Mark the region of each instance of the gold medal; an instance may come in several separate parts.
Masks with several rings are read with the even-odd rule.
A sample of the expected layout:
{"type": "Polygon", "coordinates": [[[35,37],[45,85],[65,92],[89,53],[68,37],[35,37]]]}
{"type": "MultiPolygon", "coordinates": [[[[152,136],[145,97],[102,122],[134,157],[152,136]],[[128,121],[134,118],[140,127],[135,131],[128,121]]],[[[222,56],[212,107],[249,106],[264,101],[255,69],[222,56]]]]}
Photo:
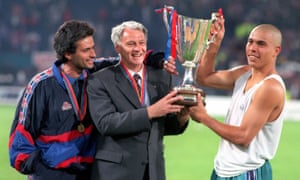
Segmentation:
{"type": "Polygon", "coordinates": [[[77,130],[81,133],[83,133],[85,130],[85,128],[83,124],[81,123],[77,126],[77,130]]]}

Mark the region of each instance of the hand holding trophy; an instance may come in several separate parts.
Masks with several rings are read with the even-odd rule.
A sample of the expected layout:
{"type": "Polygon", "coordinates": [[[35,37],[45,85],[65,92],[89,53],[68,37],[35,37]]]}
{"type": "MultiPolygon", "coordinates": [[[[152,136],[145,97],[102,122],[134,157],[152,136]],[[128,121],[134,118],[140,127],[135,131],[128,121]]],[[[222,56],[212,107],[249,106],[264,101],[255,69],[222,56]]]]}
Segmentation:
{"type": "Polygon", "coordinates": [[[209,38],[211,24],[217,20],[217,13],[212,13],[211,19],[205,19],[193,18],[178,14],[176,12],[172,6],[166,6],[161,9],[163,13],[163,18],[165,26],[168,32],[169,37],[167,45],[167,49],[171,52],[171,56],[176,56],[176,52],[179,61],[184,68],[183,80],[180,86],[174,87],[175,90],[177,90],[178,94],[183,96],[183,100],[176,103],[178,104],[188,106],[197,105],[197,94],[200,93],[205,105],[205,94],[203,90],[195,87],[194,80],[194,69],[199,61],[203,55],[205,49],[207,49],[214,37],[211,38],[211,41],[207,39],[209,38]],[[170,13],[170,23],[167,16],[168,16],[170,13]]]}

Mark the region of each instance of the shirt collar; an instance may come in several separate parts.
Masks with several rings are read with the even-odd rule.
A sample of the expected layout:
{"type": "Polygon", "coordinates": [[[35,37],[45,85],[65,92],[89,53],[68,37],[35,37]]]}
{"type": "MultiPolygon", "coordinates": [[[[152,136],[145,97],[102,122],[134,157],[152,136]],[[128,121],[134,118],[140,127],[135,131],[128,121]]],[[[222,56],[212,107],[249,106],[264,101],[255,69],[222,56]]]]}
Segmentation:
{"type": "Polygon", "coordinates": [[[133,71],[129,69],[128,70],[131,76],[133,77],[134,74],[137,74],[141,77],[143,77],[143,67],[140,71],[136,72],[133,71]]]}

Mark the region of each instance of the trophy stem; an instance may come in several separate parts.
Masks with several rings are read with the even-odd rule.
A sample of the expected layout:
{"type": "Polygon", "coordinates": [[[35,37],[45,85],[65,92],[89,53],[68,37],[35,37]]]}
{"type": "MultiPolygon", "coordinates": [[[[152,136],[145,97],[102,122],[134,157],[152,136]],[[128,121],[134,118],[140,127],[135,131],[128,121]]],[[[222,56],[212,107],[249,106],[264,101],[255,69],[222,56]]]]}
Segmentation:
{"type": "Polygon", "coordinates": [[[184,74],[183,81],[181,85],[181,86],[173,88],[178,91],[178,95],[179,95],[183,96],[183,100],[176,102],[178,104],[188,106],[192,106],[197,104],[197,94],[200,93],[203,99],[202,100],[203,103],[206,104],[205,101],[204,96],[205,98],[205,94],[203,90],[195,87],[194,84],[193,69],[195,66],[195,64],[191,63],[185,63],[190,61],[186,61],[184,64],[185,69],[184,74]]]}
{"type": "Polygon", "coordinates": [[[193,76],[193,68],[195,67],[191,66],[185,66],[185,69],[183,79],[182,86],[189,87],[193,86],[194,79],[193,76]]]}

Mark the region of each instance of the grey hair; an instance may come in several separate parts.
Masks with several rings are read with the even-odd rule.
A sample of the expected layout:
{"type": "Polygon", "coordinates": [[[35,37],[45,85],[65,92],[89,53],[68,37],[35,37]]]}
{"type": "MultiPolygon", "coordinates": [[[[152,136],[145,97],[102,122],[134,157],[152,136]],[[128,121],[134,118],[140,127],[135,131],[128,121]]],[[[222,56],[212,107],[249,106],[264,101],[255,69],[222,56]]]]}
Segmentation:
{"type": "Polygon", "coordinates": [[[125,28],[127,28],[135,30],[142,30],[145,35],[146,41],[148,37],[148,31],[146,27],[142,24],[138,22],[134,21],[126,21],[112,28],[111,35],[111,39],[115,47],[120,41],[121,37],[123,34],[125,28]]]}

